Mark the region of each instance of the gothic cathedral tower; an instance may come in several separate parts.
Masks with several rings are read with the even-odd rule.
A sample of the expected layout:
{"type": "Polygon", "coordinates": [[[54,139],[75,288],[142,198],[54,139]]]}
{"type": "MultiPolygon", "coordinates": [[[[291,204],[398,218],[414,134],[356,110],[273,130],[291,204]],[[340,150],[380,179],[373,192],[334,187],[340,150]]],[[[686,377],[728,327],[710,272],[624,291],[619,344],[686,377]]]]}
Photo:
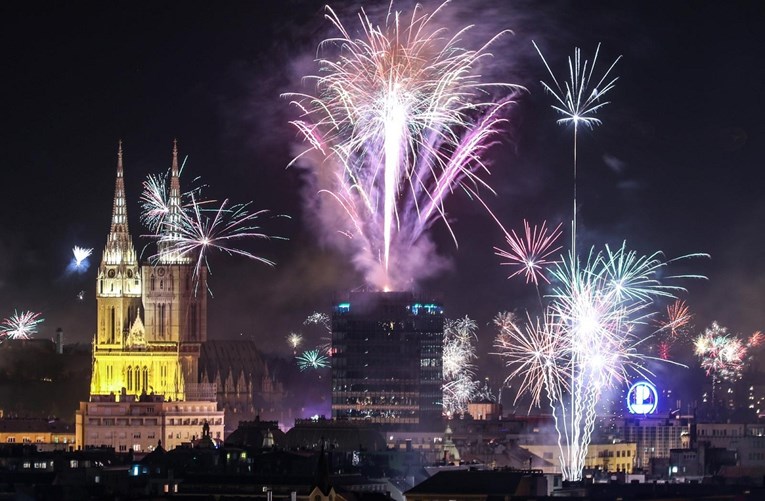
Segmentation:
{"type": "MultiPolygon", "coordinates": [[[[181,341],[178,335],[168,331],[167,337],[148,336],[143,323],[147,301],[141,296],[145,290],[147,277],[151,282],[150,288],[154,289],[156,280],[153,274],[146,272],[153,270],[151,266],[139,269],[135,249],[129,232],[123,169],[122,146],[120,141],[118,152],[117,172],[111,226],[97,276],[96,291],[98,309],[97,314],[97,332],[94,338],[93,353],[93,366],[90,397],[98,395],[128,395],[138,397],[152,394],[163,395],[168,399],[183,400],[185,392],[185,381],[181,360],[181,341]]],[[[171,294],[174,286],[171,281],[168,285],[171,294]]],[[[171,305],[178,303],[171,298],[167,302],[171,305]]],[[[189,381],[197,381],[196,373],[189,381]]],[[[162,289],[165,283],[160,279],[162,289]]]]}
{"type": "Polygon", "coordinates": [[[198,362],[201,344],[207,340],[207,276],[205,267],[195,268],[195,256],[173,252],[172,243],[175,238],[179,238],[177,231],[181,218],[182,206],[177,141],[174,141],[173,148],[168,206],[169,210],[158,250],[156,262],[142,266],[143,284],[143,298],[147,339],[154,342],[173,342],[179,344],[179,354],[184,377],[187,384],[198,381],[198,362]]]}
{"type": "Polygon", "coordinates": [[[98,328],[97,345],[118,348],[124,347],[126,332],[138,316],[141,305],[141,280],[135,250],[129,233],[123,173],[122,146],[120,141],[118,150],[117,173],[110,231],[98,271],[97,280],[98,328]]]}

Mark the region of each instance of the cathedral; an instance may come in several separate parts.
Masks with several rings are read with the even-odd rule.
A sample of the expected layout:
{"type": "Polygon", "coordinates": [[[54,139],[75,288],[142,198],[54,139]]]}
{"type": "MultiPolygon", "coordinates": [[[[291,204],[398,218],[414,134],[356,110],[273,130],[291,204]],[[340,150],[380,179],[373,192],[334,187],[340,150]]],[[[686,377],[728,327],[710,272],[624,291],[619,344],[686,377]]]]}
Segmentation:
{"type": "MultiPolygon", "coordinates": [[[[97,326],[93,342],[93,360],[89,402],[81,402],[76,415],[76,440],[79,447],[110,446],[120,451],[132,450],[136,452],[151,450],[164,440],[164,448],[171,448],[199,437],[203,424],[209,426],[213,437],[222,440],[224,431],[224,412],[218,409],[215,385],[198,383],[198,365],[201,348],[207,337],[207,302],[205,269],[195,275],[192,258],[171,251],[172,235],[164,234],[155,260],[148,264],[139,264],[129,229],[125,191],[122,147],[120,142],[110,230],[96,278],[97,326]]],[[[177,143],[174,142],[166,218],[178,220],[181,216],[181,195],[177,143]]]]}
{"type": "MultiPolygon", "coordinates": [[[[271,375],[265,359],[252,341],[236,340],[207,341],[207,273],[204,267],[195,272],[195,257],[173,251],[173,224],[167,225],[154,258],[148,263],[140,264],[129,230],[122,147],[120,142],[110,229],[96,278],[97,324],[93,342],[93,355],[89,402],[81,402],[76,415],[76,438],[78,447],[107,445],[121,451],[151,451],[162,438],[165,450],[194,439],[206,421],[214,439],[224,439],[224,414],[233,430],[241,420],[250,420],[260,415],[273,416],[283,399],[283,386],[271,375]],[[115,414],[131,418],[114,418],[115,414]],[[133,426],[144,426],[143,432],[133,426]]],[[[182,216],[182,201],[177,143],[174,141],[165,219],[176,223],[182,216]]]]}
{"type": "MultiPolygon", "coordinates": [[[[118,152],[117,173],[111,227],[96,280],[97,312],[97,331],[94,341],[94,357],[90,395],[124,394],[139,396],[143,394],[162,394],[168,399],[179,400],[186,398],[186,382],[196,383],[200,347],[207,337],[206,320],[207,302],[205,269],[195,276],[191,258],[173,253],[164,238],[155,263],[139,265],[128,227],[121,145],[118,152]]],[[[171,171],[167,219],[180,218],[181,202],[177,144],[174,144],[171,171]]]]}

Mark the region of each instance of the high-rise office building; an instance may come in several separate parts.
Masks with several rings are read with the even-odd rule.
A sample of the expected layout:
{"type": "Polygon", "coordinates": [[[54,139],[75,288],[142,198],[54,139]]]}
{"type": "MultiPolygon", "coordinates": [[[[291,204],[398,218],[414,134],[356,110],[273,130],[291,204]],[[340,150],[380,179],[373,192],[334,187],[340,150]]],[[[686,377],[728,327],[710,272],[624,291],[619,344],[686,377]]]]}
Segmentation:
{"type": "Polygon", "coordinates": [[[444,319],[441,302],[421,297],[411,292],[351,292],[346,300],[335,304],[332,316],[332,414],[333,418],[392,424],[426,425],[439,422],[442,414],[442,354],[444,319]]]}

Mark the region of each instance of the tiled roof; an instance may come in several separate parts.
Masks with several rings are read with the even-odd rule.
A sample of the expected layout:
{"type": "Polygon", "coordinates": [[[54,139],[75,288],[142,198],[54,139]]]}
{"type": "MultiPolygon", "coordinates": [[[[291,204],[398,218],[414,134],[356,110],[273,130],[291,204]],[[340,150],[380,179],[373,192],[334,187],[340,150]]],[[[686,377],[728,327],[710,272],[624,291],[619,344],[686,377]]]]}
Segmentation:
{"type": "Polygon", "coordinates": [[[211,340],[202,344],[198,365],[200,374],[206,374],[210,381],[214,381],[215,377],[219,372],[222,380],[226,378],[231,371],[233,378],[238,378],[240,373],[244,372],[245,379],[249,380],[262,377],[266,370],[263,355],[254,342],[249,340],[211,340]]]}

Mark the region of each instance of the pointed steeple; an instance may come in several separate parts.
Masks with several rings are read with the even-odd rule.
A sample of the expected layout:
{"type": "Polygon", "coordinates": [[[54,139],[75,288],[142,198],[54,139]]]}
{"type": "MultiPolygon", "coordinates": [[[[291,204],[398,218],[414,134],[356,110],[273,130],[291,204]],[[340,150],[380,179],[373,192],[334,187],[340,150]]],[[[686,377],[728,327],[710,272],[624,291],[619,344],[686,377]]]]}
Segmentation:
{"type": "Polygon", "coordinates": [[[168,201],[168,205],[169,211],[166,217],[166,223],[163,230],[164,235],[159,243],[160,250],[159,255],[159,262],[163,264],[182,264],[191,262],[189,257],[183,257],[172,251],[172,241],[181,237],[176,229],[180,226],[182,216],[180,180],[180,173],[178,161],[178,148],[177,139],[173,139],[173,143],[170,186],[168,201]]]}
{"type": "Polygon", "coordinates": [[[180,216],[181,199],[180,186],[180,175],[178,163],[178,152],[177,139],[173,139],[173,144],[170,189],[169,203],[170,207],[170,216],[174,223],[175,223],[180,216]]]}
{"type": "Polygon", "coordinates": [[[117,169],[110,233],[107,238],[107,243],[103,253],[102,265],[136,265],[137,263],[134,247],[129,232],[124,180],[122,140],[118,142],[117,169]]]}

